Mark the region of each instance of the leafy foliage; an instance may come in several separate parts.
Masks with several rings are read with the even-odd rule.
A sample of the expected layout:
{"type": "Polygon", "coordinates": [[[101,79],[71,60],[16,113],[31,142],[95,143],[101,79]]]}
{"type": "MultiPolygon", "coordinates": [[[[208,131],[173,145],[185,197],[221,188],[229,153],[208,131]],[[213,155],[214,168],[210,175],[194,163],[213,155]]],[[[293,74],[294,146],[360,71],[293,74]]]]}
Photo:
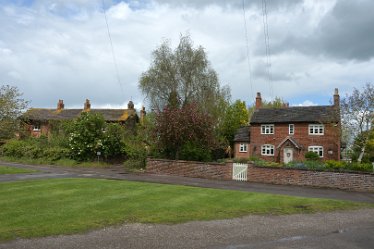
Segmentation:
{"type": "Polygon", "coordinates": [[[347,95],[346,97],[341,100],[341,109],[343,130],[349,130],[348,134],[352,134],[356,139],[347,138],[348,145],[352,143],[355,139],[355,145],[358,146],[359,154],[357,159],[360,163],[366,151],[370,133],[365,131],[369,131],[374,122],[374,86],[368,82],[362,90],[362,92],[355,88],[354,89],[351,95],[347,95]]]}
{"type": "Polygon", "coordinates": [[[12,139],[2,146],[1,153],[3,156],[19,158],[40,159],[42,158],[46,160],[46,162],[56,161],[64,158],[68,158],[70,154],[69,150],[65,148],[59,147],[51,147],[45,143],[46,139],[42,138],[40,139],[30,138],[26,140],[22,140],[12,139]]]}
{"type": "Polygon", "coordinates": [[[206,153],[210,153],[210,149],[214,147],[215,143],[214,128],[214,124],[211,117],[198,108],[197,104],[188,104],[181,108],[166,108],[161,112],[156,115],[155,121],[154,134],[157,145],[162,155],[168,158],[175,159],[183,159],[198,160],[191,155],[195,154],[200,156],[203,151],[206,153]],[[200,151],[199,152],[195,151],[192,153],[191,145],[199,146],[195,149],[200,151]],[[186,151],[190,151],[191,153],[186,153],[186,151]],[[183,154],[180,153],[183,149],[183,154]]]}
{"type": "Polygon", "coordinates": [[[228,107],[223,118],[223,120],[219,129],[220,129],[220,133],[228,143],[232,146],[233,146],[233,142],[234,138],[236,132],[241,126],[248,125],[248,121],[249,115],[248,110],[244,101],[236,100],[235,102],[228,107]]]}
{"type": "Polygon", "coordinates": [[[153,52],[153,60],[149,69],[141,75],[140,80],[139,87],[143,93],[148,97],[151,103],[151,108],[159,112],[163,111],[164,107],[173,108],[182,107],[195,102],[204,112],[209,113],[216,121],[218,120],[230,97],[230,91],[228,87],[222,88],[220,86],[217,74],[211,67],[204,50],[201,46],[194,48],[190,37],[188,36],[181,36],[178,47],[173,51],[168,42],[161,43],[163,44],[153,52]]]}
{"type": "Polygon", "coordinates": [[[317,153],[312,151],[309,151],[304,154],[306,155],[304,155],[307,160],[312,161],[316,161],[320,159],[318,154],[317,153]]]}
{"type": "Polygon", "coordinates": [[[103,157],[111,157],[121,155],[123,146],[122,138],[123,134],[123,128],[118,124],[107,124],[102,116],[98,113],[86,112],[82,112],[79,118],[78,118],[72,123],[71,128],[69,142],[72,158],[80,161],[91,160],[95,158],[99,151],[103,157]]]}
{"type": "Polygon", "coordinates": [[[19,128],[19,123],[17,120],[21,113],[27,106],[28,102],[21,98],[22,94],[17,87],[13,87],[8,85],[3,85],[0,89],[0,140],[7,139],[14,137],[15,133],[19,128]]]}
{"type": "MultiPolygon", "coordinates": [[[[279,97],[275,97],[275,99],[271,101],[262,100],[262,108],[282,108],[286,105],[289,104],[283,100],[283,99],[279,97]]],[[[249,115],[249,120],[250,120],[255,110],[255,105],[252,105],[249,109],[248,111],[249,115]]]]}

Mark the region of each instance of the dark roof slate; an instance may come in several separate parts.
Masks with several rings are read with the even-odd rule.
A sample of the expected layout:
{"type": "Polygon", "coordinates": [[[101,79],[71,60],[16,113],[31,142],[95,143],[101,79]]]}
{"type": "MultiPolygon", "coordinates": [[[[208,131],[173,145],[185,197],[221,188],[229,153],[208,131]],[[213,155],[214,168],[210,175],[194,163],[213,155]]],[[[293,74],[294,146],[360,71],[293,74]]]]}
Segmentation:
{"type": "Polygon", "coordinates": [[[255,110],[250,121],[250,124],[277,123],[306,122],[327,123],[340,121],[340,115],[338,110],[333,106],[310,106],[306,107],[298,107],[276,108],[262,108],[255,110]]]}
{"type": "MultiPolygon", "coordinates": [[[[79,117],[83,110],[84,109],[65,109],[58,111],[55,109],[32,108],[23,114],[23,119],[38,121],[59,120],[70,120],[79,117]]],[[[136,115],[135,110],[129,109],[90,109],[90,112],[95,113],[101,113],[106,121],[126,121],[128,117],[132,115],[136,115]]]]}
{"type": "Polygon", "coordinates": [[[250,140],[250,131],[249,126],[243,126],[238,129],[234,137],[234,142],[249,142],[250,140]]]}

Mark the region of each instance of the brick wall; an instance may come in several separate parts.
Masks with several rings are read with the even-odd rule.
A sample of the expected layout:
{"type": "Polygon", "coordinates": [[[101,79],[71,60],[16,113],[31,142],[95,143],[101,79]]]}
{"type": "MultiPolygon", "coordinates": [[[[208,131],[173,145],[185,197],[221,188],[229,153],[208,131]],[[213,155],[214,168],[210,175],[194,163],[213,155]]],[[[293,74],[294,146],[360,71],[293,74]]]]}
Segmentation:
{"type": "Polygon", "coordinates": [[[189,177],[210,179],[231,180],[232,178],[232,164],[205,163],[189,161],[181,161],[158,159],[148,159],[147,162],[146,172],[148,173],[166,175],[171,175],[189,177]]]}
{"type": "Polygon", "coordinates": [[[316,187],[336,188],[339,189],[357,191],[365,191],[374,192],[374,174],[369,174],[328,172],[320,172],[292,169],[283,169],[249,166],[247,175],[248,181],[254,182],[287,185],[309,186],[316,187]]]}
{"type": "Polygon", "coordinates": [[[246,158],[248,159],[250,155],[249,152],[249,143],[243,142],[235,142],[234,147],[234,157],[237,158],[246,158]],[[242,143],[246,143],[247,145],[247,151],[245,152],[240,152],[240,144],[242,143]]]}
{"type": "MultiPolygon", "coordinates": [[[[268,183],[272,184],[306,186],[329,188],[333,188],[345,190],[368,192],[374,192],[374,174],[345,173],[327,172],[320,172],[292,169],[285,169],[262,167],[257,167],[249,164],[247,177],[249,182],[268,183]]],[[[186,161],[178,161],[158,159],[147,159],[147,165],[146,172],[151,174],[170,175],[199,178],[225,180],[232,180],[232,163],[223,164],[211,163],[205,163],[186,161]]]]}

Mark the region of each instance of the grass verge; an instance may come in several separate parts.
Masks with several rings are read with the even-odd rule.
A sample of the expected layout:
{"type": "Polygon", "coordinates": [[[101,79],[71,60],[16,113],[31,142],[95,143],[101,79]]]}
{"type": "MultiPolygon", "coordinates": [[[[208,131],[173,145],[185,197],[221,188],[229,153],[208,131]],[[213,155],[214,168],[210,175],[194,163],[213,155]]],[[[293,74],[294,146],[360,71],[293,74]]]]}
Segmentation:
{"type": "Polygon", "coordinates": [[[120,223],[178,223],[196,220],[207,220],[233,218],[251,214],[283,214],[308,213],[374,207],[370,204],[333,200],[310,198],[305,198],[245,192],[159,184],[96,179],[50,179],[46,180],[35,180],[15,182],[0,183],[0,240],[6,240],[64,234],[70,234],[120,223]]]}
{"type": "Polygon", "coordinates": [[[37,172],[36,170],[32,170],[19,168],[14,167],[4,166],[0,165],[0,174],[15,174],[30,173],[37,172]]]}
{"type": "Polygon", "coordinates": [[[53,165],[57,166],[74,167],[92,167],[101,168],[108,167],[111,165],[110,164],[103,162],[95,162],[97,161],[89,162],[80,162],[70,159],[62,159],[54,161],[45,159],[18,158],[3,156],[1,158],[0,156],[0,161],[8,162],[12,162],[25,164],[38,165],[53,165]]]}

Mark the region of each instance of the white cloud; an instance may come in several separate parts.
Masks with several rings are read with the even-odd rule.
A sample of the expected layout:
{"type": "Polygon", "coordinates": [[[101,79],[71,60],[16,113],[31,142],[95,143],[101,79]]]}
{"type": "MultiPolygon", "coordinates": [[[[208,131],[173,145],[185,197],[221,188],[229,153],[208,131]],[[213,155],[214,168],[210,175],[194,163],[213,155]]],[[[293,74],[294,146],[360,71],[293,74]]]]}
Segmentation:
{"type": "MultiPolygon", "coordinates": [[[[180,34],[189,32],[195,45],[201,45],[205,48],[212,67],[218,72],[222,85],[229,84],[232,91],[232,98],[245,100],[248,104],[253,102],[255,92],[261,92],[265,99],[269,100],[277,96],[294,103],[301,103],[308,98],[312,104],[328,104],[334,88],[338,87],[342,94],[373,80],[374,64],[369,45],[365,59],[360,61],[332,58],[331,53],[314,38],[321,24],[327,25],[336,6],[347,1],[285,1],[269,4],[268,21],[271,58],[270,82],[265,67],[263,24],[261,6],[248,0],[246,13],[250,53],[251,81],[249,75],[246,54],[243,14],[240,1],[185,1],[130,1],[115,3],[108,0],[104,1],[107,16],[121,83],[117,81],[103,10],[102,1],[81,0],[77,1],[52,1],[38,0],[29,6],[16,5],[10,1],[4,3],[0,10],[0,24],[2,28],[0,35],[0,83],[17,85],[34,107],[54,107],[59,99],[64,99],[67,106],[81,106],[87,97],[97,106],[127,106],[127,102],[131,99],[139,105],[145,101],[137,86],[139,77],[148,67],[151,61],[151,53],[165,39],[170,39],[173,47],[178,43],[180,34]],[[312,54],[310,48],[314,49],[312,54]]],[[[363,33],[361,39],[374,43],[373,39],[363,33]]]]}
{"type": "Polygon", "coordinates": [[[298,106],[316,106],[317,104],[312,101],[308,100],[306,100],[302,103],[297,105],[298,106]]]}

